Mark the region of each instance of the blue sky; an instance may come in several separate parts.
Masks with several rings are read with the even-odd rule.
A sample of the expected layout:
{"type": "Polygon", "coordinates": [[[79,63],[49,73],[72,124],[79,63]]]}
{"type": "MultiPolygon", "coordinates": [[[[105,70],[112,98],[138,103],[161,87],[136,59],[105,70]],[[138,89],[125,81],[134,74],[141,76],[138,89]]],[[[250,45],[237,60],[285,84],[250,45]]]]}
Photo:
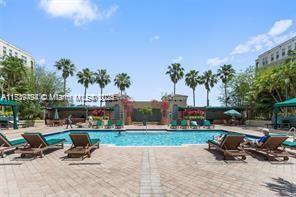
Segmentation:
{"type": "MultiPolygon", "coordinates": [[[[257,56],[273,46],[295,35],[296,2],[292,0],[209,0],[178,0],[147,1],[125,0],[16,0],[0,0],[0,37],[31,53],[39,63],[54,71],[53,63],[61,57],[70,58],[79,70],[87,67],[94,71],[100,68],[106,68],[113,79],[117,73],[126,72],[130,75],[133,83],[126,92],[136,100],[145,100],[160,99],[162,94],[172,92],[173,86],[165,72],[170,63],[177,61],[184,67],[186,72],[194,68],[201,73],[211,68],[215,73],[220,64],[231,63],[237,71],[242,70],[253,64],[257,56]]],[[[188,104],[192,104],[192,90],[186,87],[182,79],[177,85],[177,93],[189,95],[188,104]]],[[[206,92],[203,86],[198,86],[196,94],[197,105],[202,106],[206,104],[206,92]]],[[[73,94],[83,94],[83,89],[75,77],[71,77],[68,82],[73,94]]],[[[210,102],[212,106],[220,104],[217,98],[220,93],[219,83],[210,93],[210,102]]],[[[107,93],[115,93],[119,90],[112,83],[103,90],[107,93]]],[[[88,93],[98,93],[98,86],[94,85],[89,88],[88,93]]]]}

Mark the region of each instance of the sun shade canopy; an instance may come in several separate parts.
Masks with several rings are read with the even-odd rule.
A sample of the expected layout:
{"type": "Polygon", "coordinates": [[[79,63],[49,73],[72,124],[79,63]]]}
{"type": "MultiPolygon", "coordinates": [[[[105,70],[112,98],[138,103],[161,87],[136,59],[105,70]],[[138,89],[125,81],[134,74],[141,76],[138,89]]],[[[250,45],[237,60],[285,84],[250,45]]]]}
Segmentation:
{"type": "Polygon", "coordinates": [[[289,99],[285,101],[281,102],[274,103],[276,104],[273,106],[278,107],[296,107],[296,98],[291,98],[293,99],[289,99]]]}

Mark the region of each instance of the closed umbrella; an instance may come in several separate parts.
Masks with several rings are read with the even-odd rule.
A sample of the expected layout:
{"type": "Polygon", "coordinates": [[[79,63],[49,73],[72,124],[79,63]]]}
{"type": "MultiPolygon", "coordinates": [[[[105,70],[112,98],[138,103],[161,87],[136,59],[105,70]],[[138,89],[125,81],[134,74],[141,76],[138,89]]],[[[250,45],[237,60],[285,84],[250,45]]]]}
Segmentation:
{"type": "Polygon", "coordinates": [[[56,120],[60,119],[59,118],[59,116],[57,108],[55,110],[53,119],[56,120]]]}
{"type": "Polygon", "coordinates": [[[224,114],[229,116],[236,117],[240,117],[241,115],[239,112],[233,109],[230,110],[226,111],[225,110],[224,114]]]}

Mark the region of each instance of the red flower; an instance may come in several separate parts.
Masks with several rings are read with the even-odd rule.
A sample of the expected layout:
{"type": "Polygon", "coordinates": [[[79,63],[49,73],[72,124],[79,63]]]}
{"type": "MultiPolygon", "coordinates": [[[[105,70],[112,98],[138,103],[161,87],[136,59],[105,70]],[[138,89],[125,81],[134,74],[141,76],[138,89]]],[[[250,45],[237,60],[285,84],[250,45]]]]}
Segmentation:
{"type": "Polygon", "coordinates": [[[163,100],[161,103],[161,109],[165,110],[169,109],[169,102],[167,100],[163,100]]]}

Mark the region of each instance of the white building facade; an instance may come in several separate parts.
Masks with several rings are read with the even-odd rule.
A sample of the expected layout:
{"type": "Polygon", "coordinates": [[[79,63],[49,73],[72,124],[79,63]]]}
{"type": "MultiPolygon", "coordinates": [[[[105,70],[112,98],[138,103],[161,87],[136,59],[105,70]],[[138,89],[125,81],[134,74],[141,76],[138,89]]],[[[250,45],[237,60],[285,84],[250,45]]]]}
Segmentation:
{"type": "Polygon", "coordinates": [[[1,39],[0,40],[0,61],[1,61],[7,56],[13,56],[17,57],[22,60],[25,66],[33,70],[34,69],[35,61],[33,56],[27,52],[23,50],[8,42],[1,39]]]}
{"type": "Polygon", "coordinates": [[[292,38],[275,47],[260,55],[258,57],[256,60],[256,69],[264,68],[270,66],[278,64],[284,61],[288,56],[289,51],[294,50],[296,49],[296,36],[292,38]]]}

